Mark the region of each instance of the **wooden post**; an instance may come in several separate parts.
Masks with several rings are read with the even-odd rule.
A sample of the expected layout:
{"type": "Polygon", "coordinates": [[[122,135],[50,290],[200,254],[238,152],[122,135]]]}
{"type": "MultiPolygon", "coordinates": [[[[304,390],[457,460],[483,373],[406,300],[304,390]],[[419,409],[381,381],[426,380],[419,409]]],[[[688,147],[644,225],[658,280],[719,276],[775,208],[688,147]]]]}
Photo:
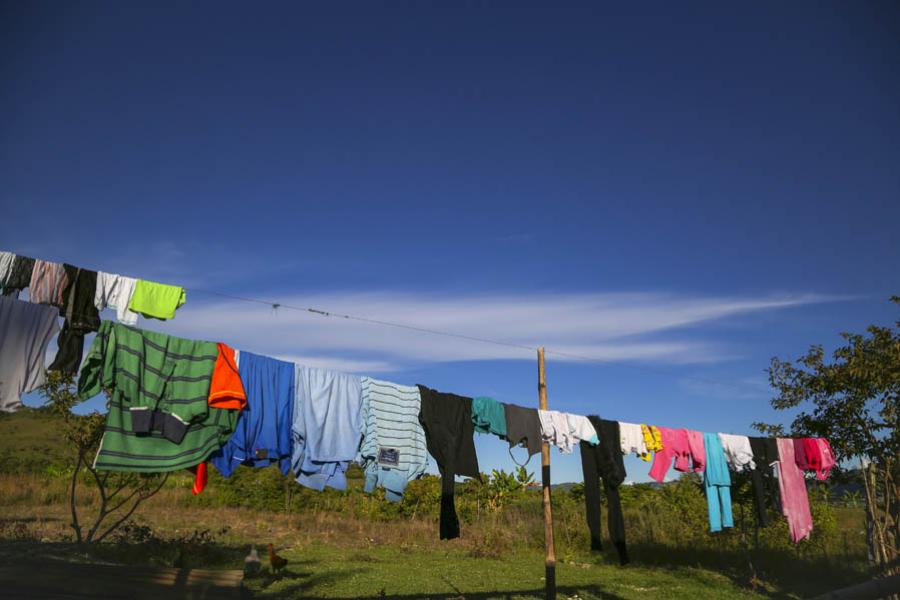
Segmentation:
{"type": "MultiPolygon", "coordinates": [[[[543,509],[545,536],[545,595],[547,600],[556,600],[555,560],[551,496],[550,459],[550,447],[548,442],[543,442],[541,448],[542,481],[543,499],[543,509]]],[[[540,347],[537,352],[538,358],[538,370],[539,406],[541,410],[548,410],[545,374],[544,353],[544,348],[540,347]]]]}

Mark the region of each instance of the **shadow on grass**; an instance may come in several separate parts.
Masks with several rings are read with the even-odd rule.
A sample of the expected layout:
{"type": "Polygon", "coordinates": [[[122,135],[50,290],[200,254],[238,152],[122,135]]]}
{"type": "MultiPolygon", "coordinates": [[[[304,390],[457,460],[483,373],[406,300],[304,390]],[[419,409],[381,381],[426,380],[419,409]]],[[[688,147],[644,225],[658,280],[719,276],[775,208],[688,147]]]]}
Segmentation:
{"type": "MultiPolygon", "coordinates": [[[[433,593],[389,594],[379,591],[368,595],[362,594],[356,594],[352,596],[336,596],[332,595],[320,596],[305,593],[308,588],[285,588],[274,594],[266,594],[265,598],[300,598],[314,600],[371,600],[391,599],[396,600],[492,600],[496,599],[509,600],[526,598],[542,599],[546,597],[544,588],[517,590],[498,591],[457,594],[453,592],[433,593]]],[[[601,586],[592,585],[570,586],[557,587],[557,598],[584,598],[610,600],[625,600],[621,596],[604,591],[601,586]]]]}
{"type": "MultiPolygon", "coordinates": [[[[732,548],[722,549],[707,547],[677,548],[663,544],[636,543],[627,545],[632,566],[676,571],[689,568],[701,568],[725,576],[738,586],[772,598],[783,599],[813,596],[865,581],[871,577],[864,564],[845,560],[819,558],[815,560],[806,559],[791,551],[772,549],[744,551],[732,548]],[[767,589],[766,584],[779,589],[767,589]]],[[[602,553],[604,564],[617,564],[618,558],[614,551],[607,547],[602,553]]]]}

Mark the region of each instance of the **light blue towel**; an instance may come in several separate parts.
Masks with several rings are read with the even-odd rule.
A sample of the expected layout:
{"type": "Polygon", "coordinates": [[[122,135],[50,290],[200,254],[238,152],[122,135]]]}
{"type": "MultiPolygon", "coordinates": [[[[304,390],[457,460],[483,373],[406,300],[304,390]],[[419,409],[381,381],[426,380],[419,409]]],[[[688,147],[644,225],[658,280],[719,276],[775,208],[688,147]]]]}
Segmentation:
{"type": "Polygon", "coordinates": [[[347,488],[345,473],[350,461],[356,457],[360,444],[362,427],[361,416],[361,387],[359,377],[321,369],[306,367],[297,365],[296,370],[296,400],[294,405],[292,430],[293,442],[292,467],[297,482],[307,487],[321,491],[327,486],[342,490],[347,488]]]}
{"type": "Polygon", "coordinates": [[[391,501],[399,501],[409,481],[417,478],[423,474],[427,465],[427,457],[425,433],[418,419],[421,403],[419,389],[414,386],[404,386],[367,377],[361,379],[362,396],[363,441],[360,450],[362,464],[365,471],[365,491],[371,494],[377,486],[385,487],[385,498],[391,501]]]}
{"type": "Polygon", "coordinates": [[[713,532],[721,531],[723,527],[733,527],[733,522],[730,489],[731,481],[726,459],[719,435],[715,433],[704,433],[704,442],[706,454],[706,462],[704,476],[704,483],[707,499],[709,513],[710,529],[713,532]]]}

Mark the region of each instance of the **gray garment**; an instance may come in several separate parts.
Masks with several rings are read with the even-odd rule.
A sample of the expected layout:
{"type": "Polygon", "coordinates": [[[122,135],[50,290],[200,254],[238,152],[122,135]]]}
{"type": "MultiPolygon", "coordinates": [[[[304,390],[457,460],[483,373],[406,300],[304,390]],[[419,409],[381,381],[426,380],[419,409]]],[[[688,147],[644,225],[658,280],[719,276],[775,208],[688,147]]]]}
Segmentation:
{"type": "Polygon", "coordinates": [[[523,407],[511,404],[504,404],[505,415],[507,428],[507,438],[511,448],[521,445],[527,448],[528,456],[540,453],[541,449],[541,425],[537,409],[523,407]]]}
{"type": "Polygon", "coordinates": [[[12,298],[0,297],[0,411],[12,412],[21,406],[21,394],[35,389],[45,382],[45,355],[48,344],[56,335],[59,329],[58,318],[58,309],[52,306],[21,301],[12,298]]]}

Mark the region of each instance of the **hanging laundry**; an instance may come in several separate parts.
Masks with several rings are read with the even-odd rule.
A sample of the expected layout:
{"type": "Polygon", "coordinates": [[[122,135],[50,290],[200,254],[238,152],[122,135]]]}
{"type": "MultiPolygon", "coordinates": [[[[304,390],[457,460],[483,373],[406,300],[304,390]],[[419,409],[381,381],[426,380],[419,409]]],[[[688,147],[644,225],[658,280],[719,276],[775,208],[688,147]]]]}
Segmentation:
{"type": "Polygon", "coordinates": [[[492,433],[502,438],[507,435],[506,420],[504,406],[493,398],[487,397],[475,397],[472,402],[472,417],[475,431],[481,433],[492,433]]]}
{"type": "Polygon", "coordinates": [[[208,471],[207,462],[205,461],[200,463],[191,469],[194,473],[195,477],[192,487],[192,494],[196,496],[200,494],[205,488],[208,482],[208,471]]]}
{"type": "Polygon", "coordinates": [[[703,439],[703,433],[695,430],[685,430],[687,437],[690,451],[692,466],[692,470],[699,473],[705,470],[706,457],[705,446],[703,439]]]}
{"type": "Polygon", "coordinates": [[[48,345],[58,331],[58,310],[54,307],[30,303],[7,297],[0,297],[0,411],[11,412],[21,407],[21,394],[35,390],[45,382],[45,355],[48,345]]]}
{"type": "Polygon", "coordinates": [[[538,410],[538,414],[540,419],[542,440],[550,444],[557,446],[561,453],[572,454],[574,446],[577,442],[571,433],[568,420],[566,414],[558,411],[542,410],[538,410]]]}
{"type": "Polygon", "coordinates": [[[6,281],[10,273],[15,258],[15,254],[5,251],[0,251],[0,292],[6,287],[6,281]]]}
{"type": "Polygon", "coordinates": [[[18,298],[18,295],[21,290],[29,287],[36,260],[36,259],[16,254],[3,285],[3,295],[18,298]]]}
{"type": "Polygon", "coordinates": [[[779,506],[778,499],[779,494],[777,482],[773,474],[773,467],[779,460],[777,445],[774,438],[750,437],[749,440],[753,454],[753,462],[754,466],[751,471],[751,477],[754,495],[757,518],[759,526],[764,527],[769,524],[769,517],[767,509],[767,504],[777,507],[779,506]]]}
{"type": "Polygon", "coordinates": [[[414,386],[405,386],[368,377],[361,378],[362,398],[361,416],[363,424],[363,438],[360,453],[365,476],[364,492],[371,493],[378,487],[384,488],[386,499],[393,502],[400,501],[409,481],[416,479],[424,473],[427,465],[427,456],[425,432],[419,420],[421,401],[419,389],[414,386]]]}
{"type": "Polygon", "coordinates": [[[436,461],[442,478],[442,491],[440,515],[440,539],[451,539],[459,537],[460,531],[454,500],[455,476],[480,477],[474,442],[474,426],[472,422],[472,400],[469,398],[441,392],[419,385],[421,400],[421,408],[419,418],[425,432],[428,451],[436,461]]]}
{"type": "MultiPolygon", "coordinates": [[[[359,377],[326,370],[300,366],[296,366],[295,376],[296,396],[293,412],[292,436],[293,440],[292,467],[297,482],[307,487],[321,491],[327,486],[342,490],[346,488],[345,472],[350,462],[356,458],[362,436],[361,407],[361,385],[359,377]]],[[[242,353],[241,360],[242,364],[248,357],[242,353]]]]}
{"type": "MultiPolygon", "coordinates": [[[[247,403],[247,398],[237,361],[237,352],[226,344],[219,342],[217,346],[218,353],[212,377],[208,402],[209,406],[219,408],[239,410],[243,409],[247,403]]],[[[290,390],[289,395],[293,403],[293,390],[290,390]]]]}
{"type": "Polygon", "coordinates": [[[537,409],[523,407],[511,404],[504,404],[507,434],[506,436],[509,443],[510,455],[513,448],[521,445],[527,449],[528,457],[541,452],[541,424],[537,409]]]}
{"type": "Polygon", "coordinates": [[[795,445],[793,439],[778,438],[776,441],[779,459],[777,466],[778,480],[781,498],[782,512],[787,519],[792,541],[796,543],[809,536],[813,528],[813,523],[810,509],[806,484],[803,472],[797,465],[795,453],[795,445]]]}
{"type": "Polygon", "coordinates": [[[641,424],[642,435],[648,452],[658,452],[662,451],[664,447],[663,444],[661,434],[658,427],[654,426],[649,426],[645,424],[641,424]]]}
{"type": "Polygon", "coordinates": [[[753,470],[755,466],[753,459],[753,453],[749,439],[747,436],[719,433],[720,440],[729,466],[736,472],[740,472],[746,470],[753,470]]]}
{"type": "Polygon", "coordinates": [[[586,416],[576,415],[569,413],[565,413],[570,433],[573,438],[578,442],[586,442],[594,445],[599,444],[598,434],[593,424],[586,416]]]}
{"type": "Polygon", "coordinates": [[[620,564],[625,566],[629,561],[625,539],[624,523],[618,487],[624,482],[626,475],[620,444],[620,428],[618,422],[599,419],[595,416],[588,416],[592,426],[599,434],[599,445],[581,441],[580,446],[584,483],[584,495],[586,510],[586,517],[591,537],[591,550],[602,551],[600,496],[599,478],[602,478],[608,506],[608,527],[611,538],[617,550],[620,564]]]}
{"type": "MultiPolygon", "coordinates": [[[[246,397],[235,360],[235,351],[222,342],[217,343],[218,354],[211,378],[208,402],[209,407],[241,411],[246,404],[246,397]]],[[[208,470],[207,461],[203,461],[194,467],[190,468],[194,475],[194,483],[192,487],[192,495],[198,495],[204,490],[208,480],[208,470]]],[[[236,431],[242,425],[240,416],[236,425],[236,431]]],[[[220,447],[210,458],[222,452],[220,447]]],[[[226,445],[236,437],[233,433],[226,445]]]]}
{"type": "Polygon", "coordinates": [[[173,471],[197,465],[228,441],[234,430],[238,415],[236,411],[208,407],[208,399],[217,350],[216,343],[185,339],[103,321],[84,361],[78,383],[79,398],[86,400],[105,390],[112,390],[105,430],[94,465],[100,470],[155,472],[173,471]]]}
{"type": "Polygon", "coordinates": [[[99,312],[94,304],[97,276],[96,272],[64,264],[67,284],[63,292],[63,304],[60,309],[60,313],[66,319],[57,341],[58,350],[55,359],[48,369],[75,375],[82,361],[85,334],[96,331],[100,325],[99,312]]]}
{"type": "Polygon", "coordinates": [[[827,479],[836,461],[830,444],[826,438],[794,438],[795,453],[798,467],[803,470],[814,471],[817,479],[823,481],[827,479]]]}
{"type": "Polygon", "coordinates": [[[128,305],[129,309],[146,317],[164,320],[174,318],[176,310],[186,302],[186,293],[182,287],[164,284],[138,279],[135,284],[134,290],[128,305]]]}
{"type": "Polygon", "coordinates": [[[98,277],[94,302],[97,309],[102,310],[108,307],[116,310],[116,315],[119,322],[128,325],[135,325],[138,320],[138,314],[128,308],[137,283],[136,279],[115,274],[99,272],[98,277]]]}
{"type": "Polygon", "coordinates": [[[61,307],[63,303],[63,293],[68,282],[66,272],[63,264],[36,259],[29,284],[29,301],[35,303],[48,304],[61,307]]]}
{"type": "Polygon", "coordinates": [[[694,452],[705,452],[702,440],[698,446],[696,439],[692,447],[688,429],[673,429],[665,427],[659,427],[663,448],[656,453],[649,473],[651,477],[660,483],[664,481],[667,473],[672,466],[673,458],[675,463],[674,468],[681,472],[702,471],[705,463],[705,456],[698,461],[694,452]]]}
{"type": "Polygon", "coordinates": [[[638,456],[647,463],[652,459],[652,454],[648,452],[641,425],[632,423],[623,422],[619,422],[620,438],[620,446],[622,454],[634,454],[638,456]]]}
{"type": "Polygon", "coordinates": [[[240,368],[236,367],[228,358],[230,348],[221,343],[208,401],[211,406],[234,408],[244,403],[233,435],[220,449],[211,455],[210,460],[223,477],[229,478],[238,465],[259,468],[276,465],[286,477],[290,473],[292,453],[292,428],[294,405],[296,397],[295,376],[295,364],[247,352],[242,352],[240,368]],[[235,380],[235,369],[239,375],[235,380]]]}
{"type": "Polygon", "coordinates": [[[730,488],[731,480],[725,455],[718,433],[704,433],[704,444],[706,452],[706,463],[704,483],[708,506],[710,526],[710,531],[715,532],[721,531],[723,527],[733,527],[733,521],[730,488]]]}

